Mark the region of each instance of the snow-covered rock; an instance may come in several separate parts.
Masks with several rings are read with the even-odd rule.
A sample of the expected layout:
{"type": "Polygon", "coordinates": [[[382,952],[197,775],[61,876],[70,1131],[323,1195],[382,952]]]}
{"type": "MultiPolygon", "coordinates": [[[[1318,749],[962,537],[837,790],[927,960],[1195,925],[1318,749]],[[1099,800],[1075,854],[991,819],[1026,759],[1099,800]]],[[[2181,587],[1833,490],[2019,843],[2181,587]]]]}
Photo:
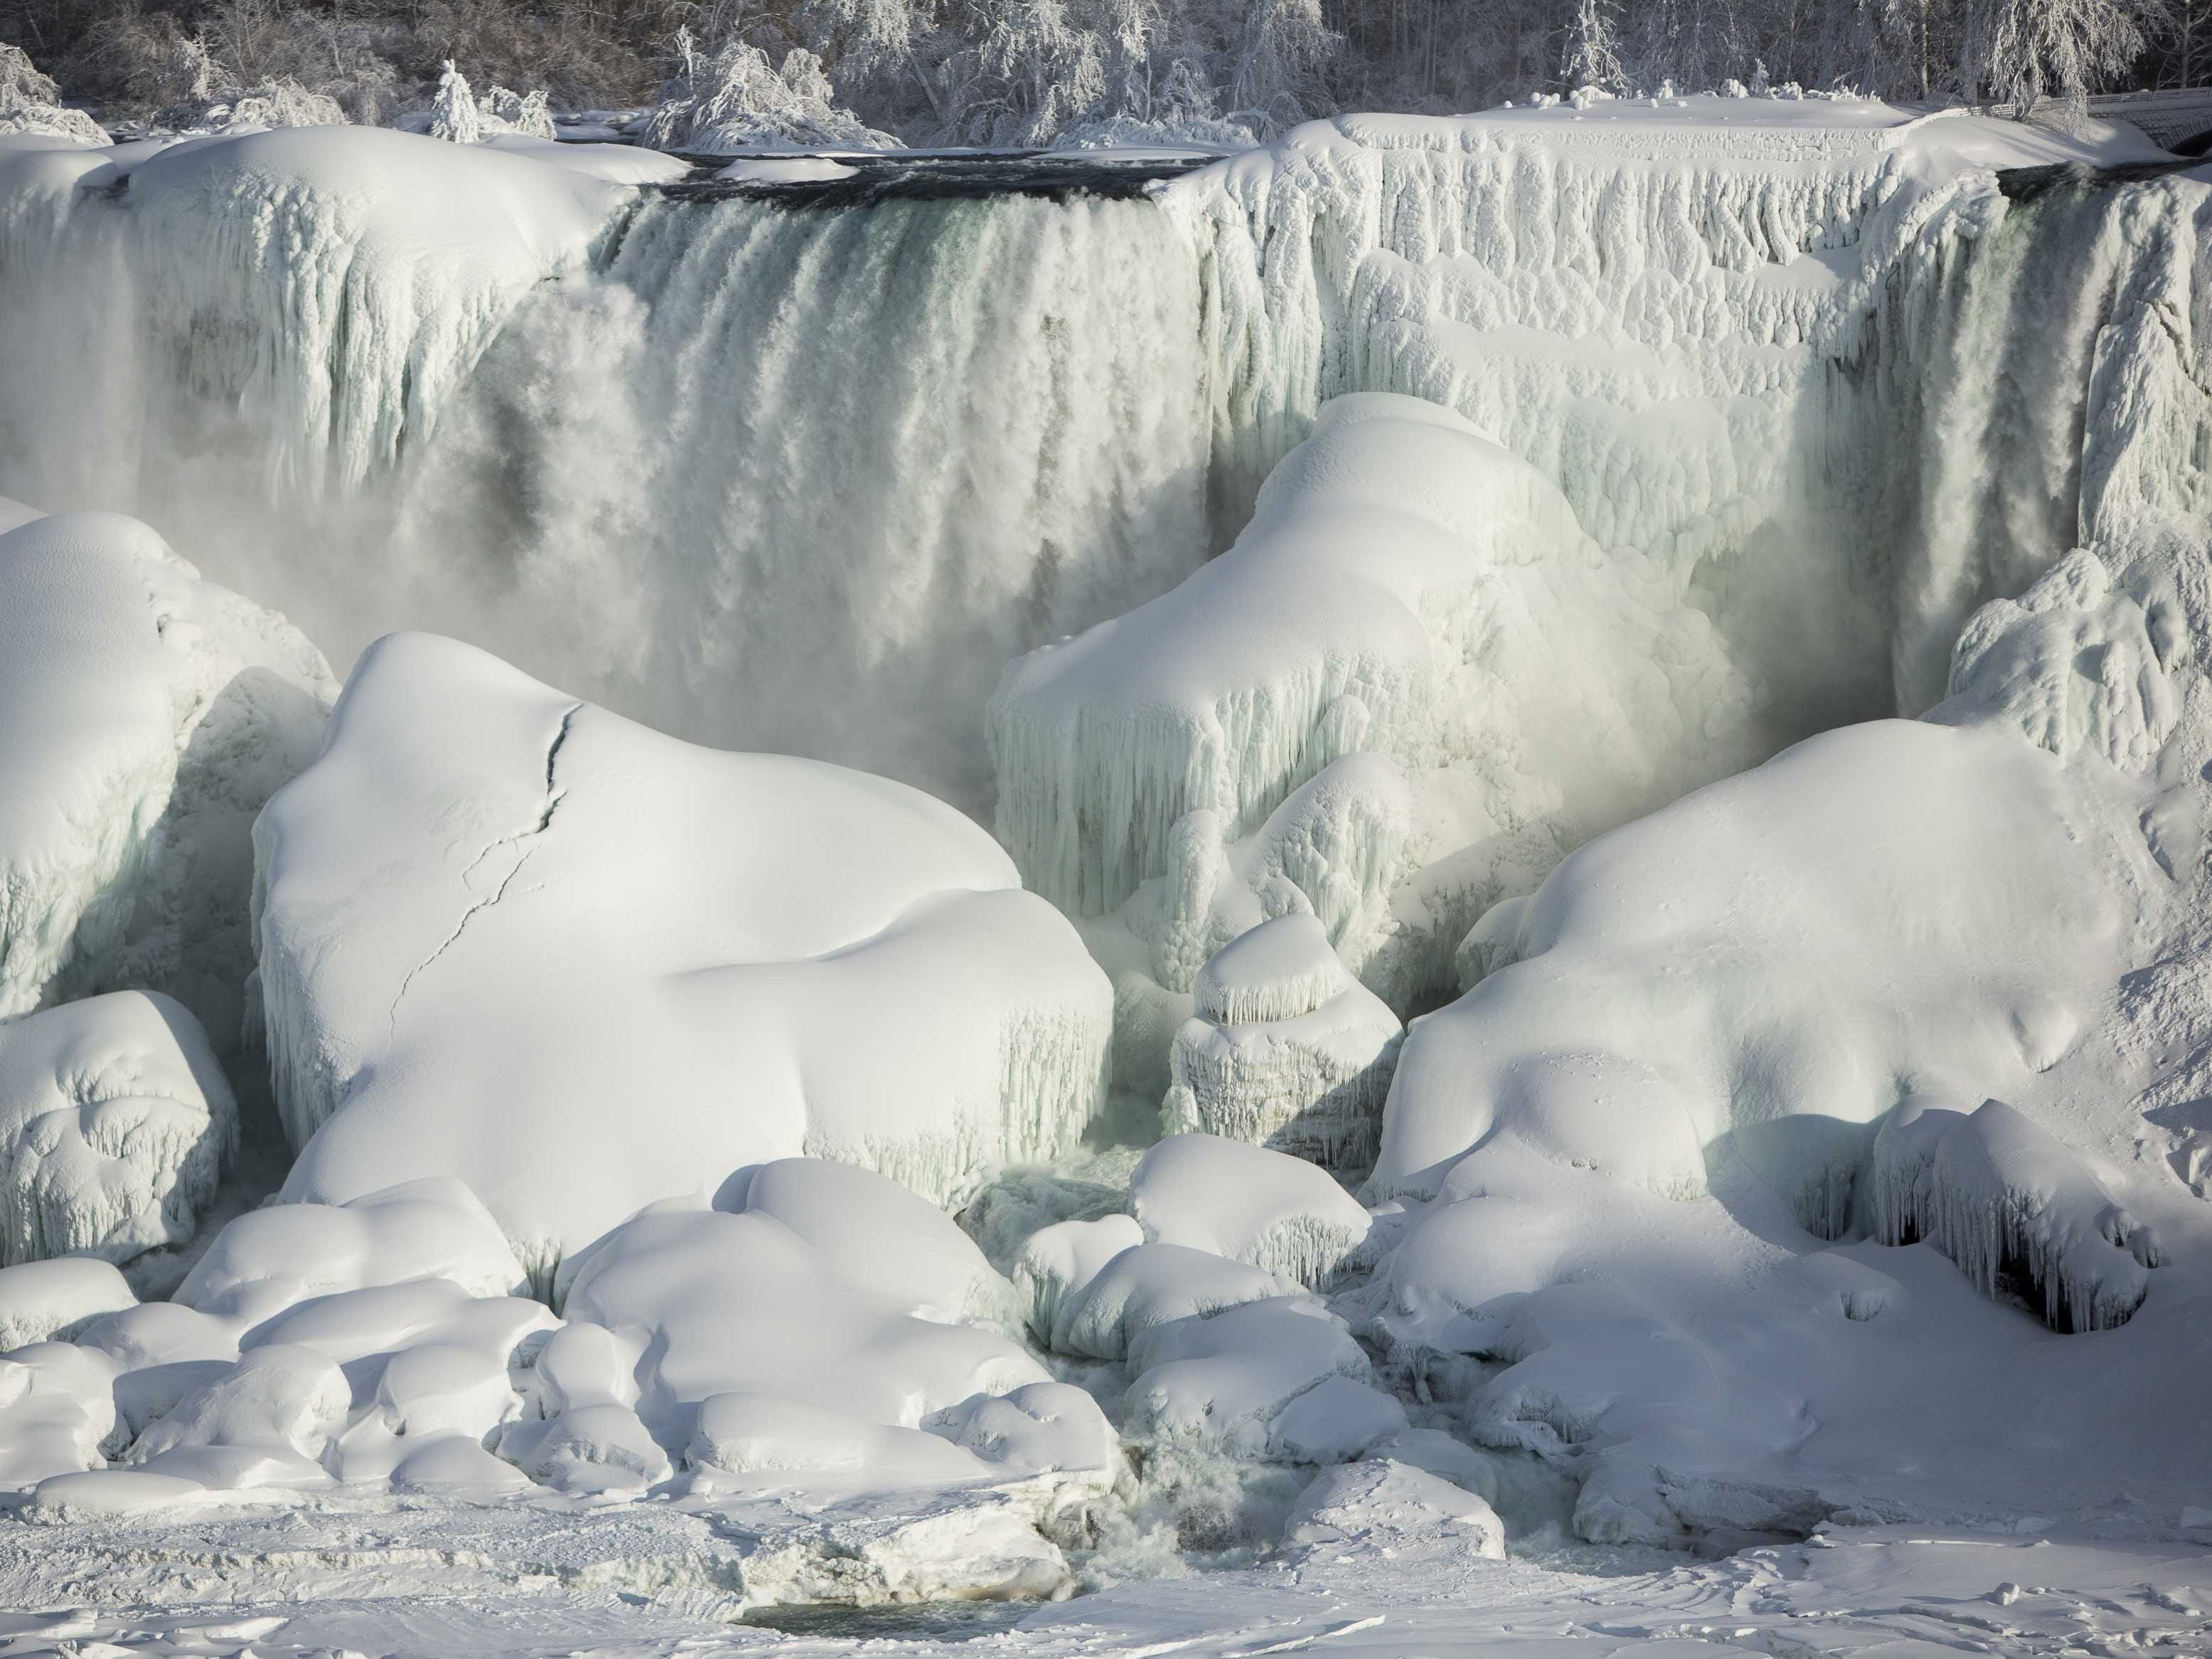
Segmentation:
{"type": "Polygon", "coordinates": [[[427,1177],[362,1194],[343,1205],[295,1203],[270,1205],[240,1215],[226,1224],[186,1277],[175,1297],[185,1307],[257,1324],[303,1301],[367,1287],[427,1280],[447,1280],[478,1297],[503,1297],[526,1287],[526,1275],[493,1218],[469,1189],[451,1177],[427,1177]]]}
{"type": "Polygon", "coordinates": [[[1197,978],[1194,1015],[1177,1032],[1170,1060],[1171,1085],[1163,1107],[1163,1126],[1170,1134],[1194,1130],[1295,1153],[1329,1165],[1358,1170],[1371,1163],[1403,1027],[1387,1005],[1346,971],[1317,919],[1308,913],[1294,912],[1255,927],[1218,951],[1197,978]]]}
{"type": "Polygon", "coordinates": [[[1201,1249],[1253,1266],[1310,1289],[1326,1290],[1341,1275],[1362,1263],[1372,1224],[1368,1213],[1325,1170],[1297,1158],[1211,1134],[1173,1134],[1147,1151],[1131,1179],[1134,1215],[1148,1239],[1201,1249]]]}
{"type": "MultiPolygon", "coordinates": [[[[0,1359],[0,1490],[23,1490],[57,1475],[103,1468],[118,1424],[112,1391],[116,1364],[105,1354],[59,1341],[42,1341],[14,1348],[0,1359]]],[[[31,1271],[20,1267],[0,1270],[0,1276],[31,1271]]]]}
{"type": "Polygon", "coordinates": [[[646,1203],[720,1183],[745,1165],[802,1153],[864,1164],[940,1204],[955,1205],[1004,1164],[1048,1160],[1074,1143],[1103,1095],[1109,993],[1069,925],[1018,884],[1006,856],[958,813],[904,787],[805,759],[698,750],[555,692],[471,647],[405,635],[374,647],[349,681],[321,759],[266,810],[256,830],[262,998],[280,1108],[300,1154],[287,1195],[339,1200],[423,1174],[459,1176],[481,1197],[539,1275],[646,1203]]]}
{"type": "Polygon", "coordinates": [[[1275,1456],[1290,1462],[1335,1462],[1407,1425],[1402,1409],[1369,1386],[1372,1367],[1341,1321],[1303,1298],[1268,1298],[1211,1314],[1195,1314],[1143,1330],[1129,1343],[1128,1368],[1133,1379],[1122,1407],[1124,1432],[1138,1437],[1245,1458],[1275,1456]],[[1295,1403],[1334,1379],[1352,1385],[1322,1396],[1323,1413],[1282,1423],[1295,1403]]]}
{"type": "MultiPolygon", "coordinates": [[[[586,1400],[634,1407],[659,1443],[679,1453],[689,1444],[702,1404],[715,1395],[757,1395],[802,1401],[866,1423],[908,1428],[979,1393],[1000,1394],[1047,1378],[1036,1361],[1006,1338],[981,1330],[915,1319],[893,1297],[844,1282],[830,1260],[767,1213],[733,1214],[672,1206],[657,1208],[617,1229],[563,1267],[562,1312],[572,1322],[605,1326],[617,1351],[635,1356],[628,1380],[603,1359],[596,1364],[586,1400]]],[[[569,1355],[561,1352],[561,1375],[569,1372],[569,1355]]]]}
{"type": "Polygon", "coordinates": [[[1030,1232],[1021,1246],[1012,1273],[1030,1328],[1048,1346],[1063,1312],[1110,1261],[1146,1240],[1143,1229],[1134,1218],[1123,1212],[1087,1219],[1078,1218],[1050,1224],[1030,1232]]]}
{"type": "Polygon", "coordinates": [[[975,1243],[946,1213],[896,1183],[855,1165],[823,1158],[782,1158],[743,1173],[716,1197],[719,1207],[772,1217],[813,1249],[825,1270],[858,1289],[891,1297],[915,1317],[943,1323],[1004,1322],[1018,1316],[1015,1287],[994,1270],[975,1243]]]}
{"type": "Polygon", "coordinates": [[[116,992],[0,1023],[0,1263],[84,1253],[118,1262],[190,1237],[236,1144],[238,1116],[231,1090],[204,1031],[184,1006],[157,993],[116,992]]]}
{"type": "Polygon", "coordinates": [[[204,580],[143,524],[114,514],[82,513],[35,517],[0,536],[0,1017],[106,990],[163,990],[194,1012],[222,1048],[234,1042],[253,952],[247,925],[251,823],[267,797],[313,757],[332,685],[319,654],[281,618],[204,580]]]}
{"type": "Polygon", "coordinates": [[[1960,1094],[2022,1089],[2067,1054],[2092,1006],[2119,976],[2137,906],[2166,887],[2136,827],[2142,808],[2124,779],[2062,765],[2003,725],[1885,721],[1835,731],[1578,849],[1536,893],[1485,919],[1492,969],[1465,999],[1419,1024],[1401,1050],[1374,1190],[1434,1193],[1466,1153],[1496,1160],[1513,1142],[1554,1162],[1685,1197],[1706,1190],[1708,1161],[1725,1146],[1766,1180],[1813,1231],[1833,1237],[1848,1224],[1857,1174],[1905,1078],[1960,1094]]]}
{"type": "Polygon", "coordinates": [[[1054,1312],[1049,1346],[1055,1352],[1109,1360],[1123,1359],[1140,1335],[1156,1327],[1289,1293],[1293,1286],[1262,1268],[1230,1261],[1210,1251],[1167,1243],[1148,1242],[1124,1249],[1090,1275],[1079,1290],[1062,1291],[1054,1312]]]}
{"type": "Polygon", "coordinates": [[[49,1261],[34,1261],[0,1267],[0,1353],[28,1345],[52,1340],[66,1341],[102,1316],[135,1306],[137,1299],[114,1265],[91,1256],[68,1256],[49,1261]]]}

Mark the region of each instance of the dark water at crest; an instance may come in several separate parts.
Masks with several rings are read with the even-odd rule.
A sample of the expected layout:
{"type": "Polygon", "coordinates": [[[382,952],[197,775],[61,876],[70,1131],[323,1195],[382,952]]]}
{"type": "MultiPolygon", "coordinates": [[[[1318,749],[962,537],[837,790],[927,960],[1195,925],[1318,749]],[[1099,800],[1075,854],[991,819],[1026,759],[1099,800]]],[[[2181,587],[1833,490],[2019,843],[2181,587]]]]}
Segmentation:
{"type": "Polygon", "coordinates": [[[1079,196],[1110,200],[1139,198],[1156,183],[1176,178],[1211,161],[1205,156],[1109,159],[1092,154],[1064,151],[981,155],[886,154],[828,156],[853,170],[847,177],[784,182],[715,179],[714,173],[736,157],[687,156],[696,171],[685,179],[654,188],[674,198],[712,201],[745,197],[792,205],[840,209],[896,200],[950,200],[1018,195],[1061,202],[1079,196]]]}

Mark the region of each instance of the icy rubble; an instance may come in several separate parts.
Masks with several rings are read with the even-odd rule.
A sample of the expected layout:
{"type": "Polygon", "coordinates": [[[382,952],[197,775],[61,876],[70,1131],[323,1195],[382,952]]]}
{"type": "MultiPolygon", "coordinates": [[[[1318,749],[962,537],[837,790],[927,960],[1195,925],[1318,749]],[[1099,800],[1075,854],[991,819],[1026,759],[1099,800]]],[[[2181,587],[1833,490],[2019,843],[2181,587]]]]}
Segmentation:
{"type": "Polygon", "coordinates": [[[204,1032],[184,1007],[158,993],[117,992],[0,1022],[0,1264],[85,1254],[118,1262],[189,1239],[236,1146],[238,1114],[230,1088],[204,1032]]]}
{"type": "Polygon", "coordinates": [[[1484,1498],[1418,1468],[1383,1458],[1324,1471],[1301,1495],[1287,1522],[1283,1544],[1293,1559],[1308,1556],[1396,1558],[1407,1552],[1504,1559],[1504,1528],[1484,1498]]]}
{"type": "Polygon", "coordinates": [[[166,992],[198,1016],[222,1049],[234,1044],[253,951],[246,925],[252,820],[269,795],[313,758],[332,685],[320,655],[280,617],[204,580],[143,524],[109,513],[36,515],[0,536],[0,1018],[99,992],[131,988],[166,992]]]}
{"type": "Polygon", "coordinates": [[[1068,924],[1030,894],[987,836],[950,808],[902,786],[805,759],[698,750],[550,690],[480,651],[416,635],[382,641],[356,671],[333,717],[324,757],[265,811],[256,830],[261,995],[279,1108],[299,1154],[285,1194],[337,1201],[421,1175],[455,1176],[483,1200],[538,1277],[646,1203],[718,1185],[746,1165],[802,1152],[873,1168],[939,1205],[957,1205],[1003,1164],[1049,1159],[1073,1145],[1103,1095],[1109,990],[1068,924]]]}

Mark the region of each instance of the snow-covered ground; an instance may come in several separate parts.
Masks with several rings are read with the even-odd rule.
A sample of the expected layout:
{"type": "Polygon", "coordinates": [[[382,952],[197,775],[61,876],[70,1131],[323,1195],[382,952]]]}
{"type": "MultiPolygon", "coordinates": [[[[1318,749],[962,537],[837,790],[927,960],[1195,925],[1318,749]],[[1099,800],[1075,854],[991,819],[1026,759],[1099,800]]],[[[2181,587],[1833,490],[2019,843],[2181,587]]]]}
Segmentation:
{"type": "Polygon", "coordinates": [[[743,198],[659,193],[678,163],[538,136],[298,130],[98,149],[51,133],[0,139],[0,1654],[917,1652],[1067,1654],[2212,1652],[2212,179],[2156,168],[2147,142],[1839,100],[1688,99],[1320,123],[1128,199],[775,200],[827,179],[819,161],[739,161],[743,198]]]}

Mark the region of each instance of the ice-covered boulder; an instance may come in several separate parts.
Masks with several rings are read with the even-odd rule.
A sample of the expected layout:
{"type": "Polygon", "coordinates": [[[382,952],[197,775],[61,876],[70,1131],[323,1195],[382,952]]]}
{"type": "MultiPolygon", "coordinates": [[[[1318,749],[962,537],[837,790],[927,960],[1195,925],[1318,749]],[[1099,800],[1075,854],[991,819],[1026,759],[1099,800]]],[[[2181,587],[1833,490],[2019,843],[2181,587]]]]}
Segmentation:
{"type": "Polygon", "coordinates": [[[352,1394],[339,1363],[313,1349],[272,1343],[244,1352],[234,1365],[185,1395],[173,1409],[149,1425],[130,1446],[126,1461],[151,1473],[179,1475],[214,1488],[329,1485],[330,1478],[319,1462],[334,1437],[345,1426],[352,1394]]]}
{"type": "MultiPolygon", "coordinates": [[[[1132,1022],[1174,1031],[1159,998],[1188,993],[1206,959],[1261,921],[1309,912],[1350,971],[1401,1014],[1451,981],[1451,949],[1487,904],[1534,884],[1572,841],[1761,751],[1744,675],[1679,573],[1589,538],[1553,483],[1452,411],[1414,398],[1365,393],[1338,399],[1273,471],[1237,545],[1158,600],[1012,663],[989,708],[1000,834],[1032,886],[1086,922],[1132,1022]],[[1570,633],[1588,647],[1556,653],[1545,642],[1570,633]]],[[[1291,1077],[1240,1079],[1246,1056],[1224,1039],[1188,1031],[1176,1067],[1187,1117],[1204,1125],[1205,1095],[1328,1084],[1325,1096],[1378,1058],[1352,1052],[1381,1022],[1364,1000],[1248,1044],[1256,1062],[1274,1055],[1291,1077]]]]}
{"type": "Polygon", "coordinates": [[[1093,1395],[1067,1382],[1048,1382],[1026,1384],[1000,1395],[979,1395],[932,1415],[923,1425],[1000,1468],[1089,1476],[1099,1486],[1110,1486],[1123,1465],[1118,1437],[1093,1395]]]}
{"type": "Polygon", "coordinates": [[[2167,884],[2142,840],[2136,786],[2104,770],[2067,767],[2003,725],[1885,721],[1835,731],[1589,844],[1566,860],[1536,895],[1487,916],[1480,929],[1492,970],[1461,1001],[1420,1023],[1401,1051],[1373,1190],[1433,1193],[1471,1149],[1482,1148],[1456,1183],[1471,1191],[1477,1165],[1526,1149],[1551,1162],[1680,1196],[1705,1191],[1708,1160],[1731,1152],[1760,1176],[1816,1234],[1841,1232],[1878,1122],[1901,1098],[1900,1079],[1960,1094],[2026,1089],[2061,1060],[2122,972],[2131,927],[2167,884]]]}
{"type": "Polygon", "coordinates": [[[0,1023],[0,1263],[82,1253],[119,1262],[191,1237],[201,1209],[212,1199],[238,1137],[235,1101],[204,1031],[184,1006],[157,993],[115,992],[0,1023]]]}
{"type": "Polygon", "coordinates": [[[717,1197],[720,1207],[773,1217],[814,1249],[823,1268],[848,1285],[894,1298],[915,1317],[944,1323],[1008,1322],[1018,1316],[1014,1286],[994,1270],[976,1244],[944,1211],[868,1169],[823,1158],[779,1159],[741,1175],[717,1197]]]}
{"type": "Polygon", "coordinates": [[[368,1287],[428,1279],[447,1280],[478,1297],[501,1297],[525,1289],[527,1277],[489,1212],[467,1188],[450,1177],[428,1177],[362,1194],[346,1204],[276,1204],[247,1212],[229,1222],[194,1266],[176,1294],[177,1302],[190,1308],[256,1324],[307,1299],[368,1287]]]}
{"type": "Polygon", "coordinates": [[[280,617],[204,580],[143,524],[112,514],[75,513],[36,517],[0,535],[0,1017],[99,992],[134,988],[167,992],[193,1012],[225,1049],[234,1041],[253,953],[248,925],[251,823],[267,797],[313,758],[332,684],[320,655],[280,617]]]}
{"type": "Polygon", "coordinates": [[[1194,1015],[1177,1032],[1170,1060],[1171,1085],[1163,1108],[1163,1127],[1171,1134],[1194,1130],[1273,1148],[1328,1164],[1357,1169],[1371,1163],[1403,1027],[1388,1006],[1345,969],[1318,921],[1310,914],[1292,913],[1264,923],[1236,939],[1214,956],[1197,978],[1194,1015]]]}
{"type": "Polygon", "coordinates": [[[1131,1179],[1134,1216],[1149,1239],[1206,1250],[1311,1289],[1325,1289],[1363,1261],[1372,1224],[1369,1212],[1323,1169],[1297,1158],[1212,1134],[1173,1134],[1147,1151],[1131,1179]]]}
{"type": "Polygon", "coordinates": [[[538,1273],[652,1200],[717,1187],[742,1167],[801,1153],[860,1164],[951,1207],[1005,1164],[1048,1160],[1074,1143],[1103,1096],[1110,992],[1067,922],[1029,893],[988,836],[954,811],[908,787],[817,762],[696,749],[559,694],[471,647],[427,635],[392,635],[364,654],[334,715],[324,757],[265,811],[256,830],[262,995],[280,1109],[301,1153],[286,1194],[337,1200],[428,1173],[466,1181],[538,1273]]]}
{"type": "Polygon", "coordinates": [[[66,1341],[101,1316],[137,1305],[137,1298],[118,1270],[106,1261],[88,1256],[70,1256],[0,1267],[0,1354],[27,1345],[53,1340],[66,1341]]]}
{"type": "Polygon", "coordinates": [[[1335,1462],[1407,1425],[1403,1410],[1370,1387],[1371,1364],[1342,1322],[1306,1298],[1257,1300],[1218,1313],[1193,1315],[1146,1329],[1132,1339],[1127,1360],[1133,1381],[1121,1408],[1124,1431],[1132,1435],[1243,1458],[1273,1456],[1293,1462],[1335,1462]],[[1329,1434],[1320,1417],[1303,1423],[1294,1418],[1279,1439],[1275,1430],[1294,1403],[1335,1379],[1350,1385],[1322,1397],[1337,1432],[1329,1434]]]}
{"type": "Polygon", "coordinates": [[[1133,1216],[1119,1213],[1091,1218],[1072,1218],[1038,1228],[1024,1241],[1012,1273],[1030,1328],[1048,1346],[1063,1312],[1109,1263],[1127,1250],[1145,1242],[1144,1230],[1133,1216]]]}
{"type": "Polygon", "coordinates": [[[1041,1365],[1007,1339],[983,1330],[915,1319],[896,1298],[846,1282],[821,1253],[770,1215],[662,1206],[617,1228],[563,1268],[562,1312],[572,1323],[538,1363],[561,1393],[541,1406],[549,1417],[566,1417],[583,1405],[634,1408],[658,1443],[678,1454],[690,1443],[702,1403],[718,1395],[768,1395],[823,1408],[866,1424],[907,1428],[979,1394],[1001,1394],[1047,1378],[1041,1365]],[[584,1323],[606,1328],[597,1354],[586,1354],[575,1333],[584,1323]]]}
{"type": "MultiPolygon", "coordinates": [[[[23,1490],[52,1476],[103,1468],[117,1424],[112,1388],[117,1365],[106,1354],[61,1341],[43,1341],[14,1348],[0,1359],[0,1491],[23,1490]]],[[[27,1271],[16,1268],[0,1270],[0,1274],[27,1271]]]]}
{"type": "Polygon", "coordinates": [[[1163,1242],[1146,1242],[1121,1250],[1091,1274],[1079,1289],[1060,1294],[1048,1346],[1056,1352],[1109,1360],[1123,1359],[1138,1337],[1156,1327],[1289,1293],[1294,1287],[1272,1273],[1200,1249],[1163,1242]]]}
{"type": "Polygon", "coordinates": [[[941,1486],[988,1479],[993,1473],[980,1457],[944,1437],[919,1429],[871,1423],[821,1406],[772,1395],[726,1392],[702,1401],[685,1455],[686,1464],[757,1486],[778,1483],[853,1482],[891,1488],[908,1486],[941,1486]]]}

